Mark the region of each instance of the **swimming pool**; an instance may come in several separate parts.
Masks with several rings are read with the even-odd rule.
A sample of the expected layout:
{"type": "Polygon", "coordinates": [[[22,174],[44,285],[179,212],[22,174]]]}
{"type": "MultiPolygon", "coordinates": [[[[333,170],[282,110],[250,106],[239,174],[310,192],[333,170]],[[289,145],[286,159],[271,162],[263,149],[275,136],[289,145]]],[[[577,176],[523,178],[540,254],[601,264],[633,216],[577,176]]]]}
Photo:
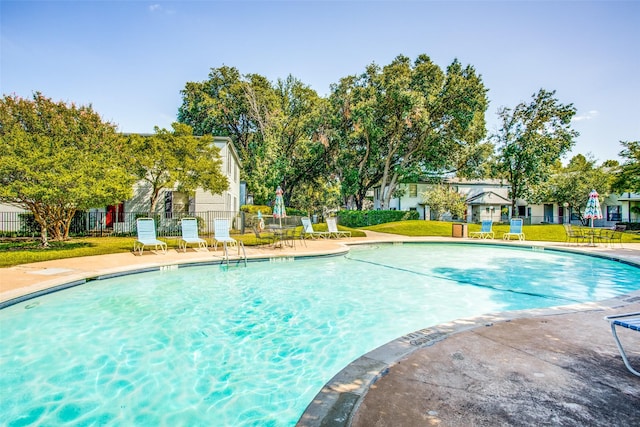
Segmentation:
{"type": "Polygon", "coordinates": [[[252,425],[293,426],[318,390],[344,366],[362,354],[406,333],[454,319],[491,312],[558,305],[604,299],[638,289],[638,268],[593,257],[527,249],[508,249],[486,245],[407,244],[354,247],[347,256],[274,263],[251,263],[248,268],[222,270],[213,265],[133,275],[98,281],[13,305],[0,311],[1,348],[0,353],[0,411],[8,425],[252,425]]]}

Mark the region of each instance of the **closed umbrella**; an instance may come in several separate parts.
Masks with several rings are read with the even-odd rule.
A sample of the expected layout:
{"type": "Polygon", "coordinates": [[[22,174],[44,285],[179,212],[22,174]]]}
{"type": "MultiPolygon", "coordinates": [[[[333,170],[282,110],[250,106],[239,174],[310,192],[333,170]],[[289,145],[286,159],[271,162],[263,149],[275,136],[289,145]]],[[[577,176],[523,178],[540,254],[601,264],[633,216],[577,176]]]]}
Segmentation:
{"type": "Polygon", "coordinates": [[[584,216],[585,219],[591,219],[591,227],[593,227],[593,219],[602,219],[603,217],[600,206],[599,201],[599,195],[595,189],[590,192],[589,197],[585,211],[584,216]]]}
{"type": "Polygon", "coordinates": [[[281,225],[281,219],[286,216],[286,211],[283,198],[283,191],[279,185],[276,190],[276,196],[273,208],[273,217],[280,220],[280,227],[281,225]]]}

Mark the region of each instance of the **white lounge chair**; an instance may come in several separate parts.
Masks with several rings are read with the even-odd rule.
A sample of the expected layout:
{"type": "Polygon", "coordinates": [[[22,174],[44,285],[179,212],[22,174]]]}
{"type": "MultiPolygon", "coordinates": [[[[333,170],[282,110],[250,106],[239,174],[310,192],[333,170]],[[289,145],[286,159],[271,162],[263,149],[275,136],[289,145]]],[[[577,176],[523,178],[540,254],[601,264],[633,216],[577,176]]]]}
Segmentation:
{"type": "Polygon", "coordinates": [[[494,233],[492,230],[492,225],[493,221],[489,220],[483,220],[481,224],[481,231],[470,232],[469,235],[470,238],[479,238],[483,239],[494,238],[494,233]]]}
{"type": "Polygon", "coordinates": [[[183,218],[181,221],[182,235],[179,241],[179,248],[181,248],[186,252],[188,244],[197,244],[198,248],[202,248],[206,250],[207,246],[207,241],[199,237],[198,232],[198,224],[196,218],[183,218]]]}
{"type": "Polygon", "coordinates": [[[303,227],[302,233],[304,238],[308,236],[314,239],[319,237],[326,238],[330,237],[331,232],[327,231],[314,231],[310,218],[306,217],[302,217],[301,220],[303,227]]]}
{"type": "Polygon", "coordinates": [[[236,240],[230,237],[229,230],[230,230],[229,221],[228,219],[214,219],[214,235],[213,242],[214,250],[218,250],[217,249],[218,242],[219,243],[226,247],[227,245],[234,246],[238,247],[238,254],[240,249],[236,240]]]}
{"type": "Polygon", "coordinates": [[[167,251],[167,244],[164,242],[157,239],[156,236],[155,221],[151,218],[139,218],[136,220],[137,230],[137,239],[134,243],[134,254],[137,250],[142,255],[145,246],[154,246],[157,253],[159,246],[164,255],[167,251]]]}
{"type": "Polygon", "coordinates": [[[329,238],[330,237],[337,237],[335,238],[344,237],[351,237],[351,231],[345,231],[339,230],[337,226],[337,222],[335,217],[330,217],[326,219],[327,226],[330,234],[329,238]]]}
{"type": "Polygon", "coordinates": [[[611,329],[619,351],[624,362],[629,371],[638,376],[640,376],[640,372],[634,369],[631,365],[627,357],[616,331],[616,326],[624,327],[634,331],[640,332],[640,312],[606,316],[605,319],[610,322],[611,329]]]}
{"type": "Polygon", "coordinates": [[[525,241],[525,235],[522,230],[523,228],[523,221],[520,217],[515,219],[511,219],[509,232],[503,233],[503,240],[511,240],[511,237],[517,237],[521,241],[525,241]]]}

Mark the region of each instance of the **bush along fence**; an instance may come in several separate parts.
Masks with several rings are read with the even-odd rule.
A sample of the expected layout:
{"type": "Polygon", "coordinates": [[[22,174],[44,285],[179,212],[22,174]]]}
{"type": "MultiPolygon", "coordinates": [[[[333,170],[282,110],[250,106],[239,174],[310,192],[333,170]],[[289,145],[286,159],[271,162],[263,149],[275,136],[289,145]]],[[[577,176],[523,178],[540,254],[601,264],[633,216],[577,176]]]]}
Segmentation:
{"type": "MultiPolygon", "coordinates": [[[[69,237],[104,236],[135,236],[137,232],[136,225],[136,218],[149,217],[148,212],[118,212],[114,214],[109,212],[91,211],[77,211],[73,219],[69,231],[69,237]]],[[[181,219],[185,217],[195,217],[198,221],[199,233],[204,236],[212,236],[214,229],[214,219],[229,219],[232,229],[243,233],[245,226],[245,217],[244,212],[221,211],[207,211],[207,212],[156,214],[151,217],[155,220],[158,237],[177,237],[181,235],[181,219]]],[[[38,238],[40,234],[40,227],[31,213],[23,212],[0,212],[0,236],[5,238],[24,237],[38,238]]]]}
{"type": "Polygon", "coordinates": [[[343,210],[338,212],[337,214],[340,225],[353,228],[371,226],[390,222],[406,220],[419,220],[419,213],[415,211],[380,210],[362,211],[343,210]]]}

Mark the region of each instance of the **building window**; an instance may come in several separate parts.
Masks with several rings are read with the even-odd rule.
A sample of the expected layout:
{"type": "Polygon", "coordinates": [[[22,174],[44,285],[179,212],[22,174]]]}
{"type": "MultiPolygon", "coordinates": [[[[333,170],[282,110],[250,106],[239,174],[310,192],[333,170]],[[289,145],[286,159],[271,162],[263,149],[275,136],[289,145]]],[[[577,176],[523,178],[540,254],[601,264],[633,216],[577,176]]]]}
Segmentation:
{"type": "Polygon", "coordinates": [[[189,210],[190,200],[189,196],[185,193],[174,191],[166,191],[165,196],[164,211],[166,219],[170,219],[174,218],[174,214],[186,214],[189,210]]]}
{"type": "Polygon", "coordinates": [[[621,206],[619,205],[616,205],[612,206],[607,206],[607,220],[610,221],[620,221],[621,219],[621,206]]]}
{"type": "Polygon", "coordinates": [[[409,184],[409,197],[414,198],[418,197],[417,196],[417,184],[409,184]]]}

